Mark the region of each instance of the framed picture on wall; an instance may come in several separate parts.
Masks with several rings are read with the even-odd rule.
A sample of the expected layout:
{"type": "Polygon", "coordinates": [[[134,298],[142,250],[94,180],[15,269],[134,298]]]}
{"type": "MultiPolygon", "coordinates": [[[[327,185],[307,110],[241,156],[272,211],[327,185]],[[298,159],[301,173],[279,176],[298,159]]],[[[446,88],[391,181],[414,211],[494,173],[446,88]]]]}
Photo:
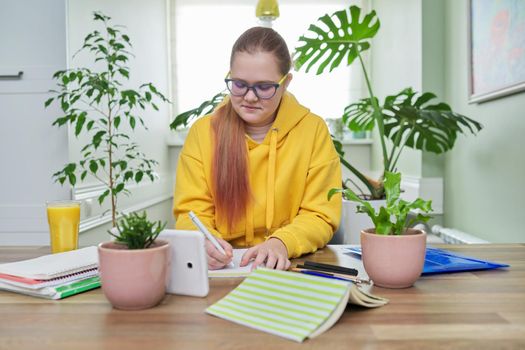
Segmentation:
{"type": "Polygon", "coordinates": [[[469,29],[469,103],[477,103],[487,101],[525,90],[525,1],[521,0],[469,0],[469,29]]]}

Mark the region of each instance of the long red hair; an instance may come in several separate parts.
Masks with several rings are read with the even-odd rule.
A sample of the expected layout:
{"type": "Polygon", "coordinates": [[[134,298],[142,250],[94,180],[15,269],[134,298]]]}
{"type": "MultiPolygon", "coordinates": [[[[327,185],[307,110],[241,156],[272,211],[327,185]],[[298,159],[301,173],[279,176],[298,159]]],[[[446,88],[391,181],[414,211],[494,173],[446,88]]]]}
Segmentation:
{"type": "MultiPolygon", "coordinates": [[[[215,201],[215,208],[219,217],[225,219],[229,231],[231,231],[234,224],[244,217],[251,195],[249,176],[248,154],[246,142],[244,121],[240,118],[233,108],[229,100],[227,103],[217,110],[212,120],[212,129],[214,136],[214,152],[212,164],[212,177],[215,201]]],[[[289,72],[291,64],[291,60],[287,45],[284,40],[277,32],[270,28],[254,27],[244,32],[237,40],[232,49],[230,61],[231,68],[236,52],[246,52],[251,54],[259,52],[268,52],[273,54],[279,65],[279,70],[283,75],[289,72]]]]}

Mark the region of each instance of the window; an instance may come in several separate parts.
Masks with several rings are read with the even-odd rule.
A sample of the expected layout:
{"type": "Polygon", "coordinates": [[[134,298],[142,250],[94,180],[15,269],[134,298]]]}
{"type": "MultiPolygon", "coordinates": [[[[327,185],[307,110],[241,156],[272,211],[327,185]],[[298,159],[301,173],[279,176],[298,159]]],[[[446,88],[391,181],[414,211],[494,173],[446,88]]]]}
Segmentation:
{"type": "MultiPolygon", "coordinates": [[[[236,0],[173,0],[172,5],[172,34],[173,90],[174,110],[175,114],[197,107],[202,102],[209,99],[217,93],[225,88],[223,79],[229,68],[229,58],[232,45],[239,35],[245,30],[258,24],[255,14],[256,1],[236,0]]],[[[340,118],[346,105],[362,96],[362,87],[361,70],[356,61],[350,68],[341,66],[330,73],[326,72],[318,76],[312,70],[308,73],[291,71],[294,77],[288,90],[293,93],[301,103],[311,109],[315,113],[325,118],[340,118]]],[[[325,14],[348,8],[351,2],[339,0],[303,0],[279,1],[280,17],[274,21],[273,28],[279,32],[286,41],[291,52],[299,45],[298,38],[305,33],[309,25],[325,14]]],[[[362,7],[364,0],[352,2],[362,7]]]]}

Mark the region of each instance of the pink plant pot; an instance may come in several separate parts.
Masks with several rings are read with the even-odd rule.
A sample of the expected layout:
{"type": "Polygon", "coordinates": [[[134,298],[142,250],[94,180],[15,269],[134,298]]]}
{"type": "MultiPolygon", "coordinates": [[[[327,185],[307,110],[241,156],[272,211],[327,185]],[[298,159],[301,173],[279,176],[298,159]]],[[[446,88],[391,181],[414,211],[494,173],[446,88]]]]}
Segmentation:
{"type": "Polygon", "coordinates": [[[426,233],[420,230],[408,229],[406,235],[381,235],[375,234],[375,229],[368,229],[361,232],[361,236],[362,258],[365,270],[376,286],[390,288],[406,288],[412,286],[422,273],[425,258],[426,248],[426,233]]]}
{"type": "Polygon", "coordinates": [[[153,247],[145,249],[130,250],[124,245],[113,242],[100,243],[98,247],[99,259],[99,267],[102,289],[106,297],[115,308],[126,310],[136,310],[149,308],[158,305],[165,295],[167,282],[169,265],[171,256],[168,242],[163,240],[156,240],[153,247]]]}

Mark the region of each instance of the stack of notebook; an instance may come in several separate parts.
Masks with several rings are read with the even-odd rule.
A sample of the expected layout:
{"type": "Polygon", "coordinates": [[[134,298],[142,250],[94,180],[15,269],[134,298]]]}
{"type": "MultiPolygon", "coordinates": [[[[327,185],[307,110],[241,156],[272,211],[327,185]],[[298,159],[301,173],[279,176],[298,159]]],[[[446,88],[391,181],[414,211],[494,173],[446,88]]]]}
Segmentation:
{"type": "Polygon", "coordinates": [[[0,290],[5,290],[43,298],[54,299],[60,299],[92,289],[96,288],[100,286],[100,280],[98,274],[98,254],[96,246],[94,246],[67,252],[42,256],[38,258],[21,261],[12,263],[0,264],[0,290]]]}

